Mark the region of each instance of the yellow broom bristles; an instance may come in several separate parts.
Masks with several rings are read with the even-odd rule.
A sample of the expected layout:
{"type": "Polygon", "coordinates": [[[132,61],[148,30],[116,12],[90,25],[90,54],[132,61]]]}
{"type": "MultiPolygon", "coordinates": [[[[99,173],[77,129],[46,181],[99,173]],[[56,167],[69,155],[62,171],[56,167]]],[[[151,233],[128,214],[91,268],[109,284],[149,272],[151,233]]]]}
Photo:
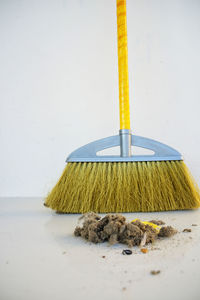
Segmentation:
{"type": "Polygon", "coordinates": [[[61,177],[46,199],[45,205],[59,212],[68,213],[83,213],[91,211],[102,213],[117,212],[139,212],[162,211],[175,210],[194,209],[200,207],[200,195],[198,187],[194,181],[183,161],[158,161],[154,162],[101,162],[93,163],[87,162],[69,163],[67,164],[61,177]]]}

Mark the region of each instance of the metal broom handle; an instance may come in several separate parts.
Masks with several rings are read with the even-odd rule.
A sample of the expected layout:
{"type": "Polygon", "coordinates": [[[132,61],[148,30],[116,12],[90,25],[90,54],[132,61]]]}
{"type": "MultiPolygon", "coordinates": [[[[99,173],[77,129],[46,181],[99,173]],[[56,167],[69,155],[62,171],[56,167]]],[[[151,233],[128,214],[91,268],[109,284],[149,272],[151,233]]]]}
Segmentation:
{"type": "Polygon", "coordinates": [[[120,130],[121,154],[124,157],[131,156],[131,142],[130,121],[129,98],[129,90],[128,67],[128,60],[127,37],[127,31],[126,8],[126,0],[116,0],[117,10],[117,28],[118,40],[118,64],[119,86],[119,100],[120,122],[120,130]]]}

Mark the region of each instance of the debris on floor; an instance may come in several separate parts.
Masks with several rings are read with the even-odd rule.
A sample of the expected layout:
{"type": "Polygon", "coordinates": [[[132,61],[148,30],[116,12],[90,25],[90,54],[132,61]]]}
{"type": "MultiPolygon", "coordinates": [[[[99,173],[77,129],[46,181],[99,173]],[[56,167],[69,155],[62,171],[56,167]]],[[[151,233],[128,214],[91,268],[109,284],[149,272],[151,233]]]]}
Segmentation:
{"type": "Polygon", "coordinates": [[[145,254],[149,251],[148,250],[147,248],[141,248],[141,250],[140,251],[145,254]]]}
{"type": "Polygon", "coordinates": [[[122,254],[125,255],[131,255],[132,253],[132,251],[128,249],[126,249],[122,251],[122,254]]]}
{"type": "Polygon", "coordinates": [[[150,272],[152,275],[156,275],[160,274],[161,271],[159,270],[153,270],[150,272]]]}
{"type": "Polygon", "coordinates": [[[191,232],[193,230],[186,228],[182,231],[185,232],[191,232]]]}
{"type": "Polygon", "coordinates": [[[121,243],[126,244],[130,247],[135,246],[139,246],[143,247],[148,244],[154,242],[157,238],[162,237],[169,237],[178,232],[172,226],[167,226],[156,228],[159,227],[151,222],[143,221],[136,219],[131,222],[127,222],[125,217],[120,214],[108,214],[102,218],[97,214],[93,212],[91,212],[81,216],[78,222],[82,221],[82,227],[78,225],[75,229],[74,234],[75,236],[79,237],[79,236],[91,242],[96,243],[101,243],[107,241],[111,244],[121,243]]]}
{"type": "MultiPolygon", "coordinates": [[[[142,221],[142,224],[147,225],[148,225],[152,228],[153,228],[158,232],[159,232],[161,227],[157,225],[156,224],[149,221],[142,221]]],[[[135,219],[130,223],[135,223],[136,221],[140,221],[141,223],[140,219],[135,219]]]]}
{"type": "Polygon", "coordinates": [[[161,250],[161,248],[157,247],[151,247],[151,250],[161,250]]]}
{"type": "Polygon", "coordinates": [[[165,226],[161,228],[158,235],[160,237],[170,237],[177,233],[177,230],[175,229],[171,226],[165,226]]]}
{"type": "Polygon", "coordinates": [[[197,226],[197,224],[192,224],[192,226],[197,226]]]}
{"type": "Polygon", "coordinates": [[[148,222],[152,223],[156,225],[160,225],[158,226],[162,225],[165,225],[165,222],[161,220],[152,220],[148,222]]]}

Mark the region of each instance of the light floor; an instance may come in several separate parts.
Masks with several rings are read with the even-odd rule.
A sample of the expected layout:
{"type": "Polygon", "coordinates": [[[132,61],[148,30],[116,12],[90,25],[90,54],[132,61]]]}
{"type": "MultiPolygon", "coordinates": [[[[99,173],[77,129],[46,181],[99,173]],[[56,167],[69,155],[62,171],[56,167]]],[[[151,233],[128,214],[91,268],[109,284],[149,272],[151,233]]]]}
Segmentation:
{"type": "Polygon", "coordinates": [[[73,231],[77,223],[78,215],[58,215],[43,206],[43,200],[39,198],[0,198],[0,300],[38,300],[42,299],[46,300],[68,300],[100,299],[105,300],[109,299],[166,300],[170,299],[177,300],[200,300],[200,210],[194,211],[187,211],[156,213],[124,214],[129,221],[139,216],[140,220],[162,219],[169,225],[176,227],[180,231],[177,235],[169,239],[150,245],[148,254],[142,254],[138,248],[133,249],[133,255],[125,256],[121,254],[122,250],[128,247],[122,245],[108,246],[108,244],[93,245],[73,236],[73,231]],[[154,276],[150,274],[150,270],[161,270],[160,274],[154,276]],[[183,228],[192,228],[192,233],[182,233],[183,228]],[[195,223],[199,226],[191,226],[195,223]]]}

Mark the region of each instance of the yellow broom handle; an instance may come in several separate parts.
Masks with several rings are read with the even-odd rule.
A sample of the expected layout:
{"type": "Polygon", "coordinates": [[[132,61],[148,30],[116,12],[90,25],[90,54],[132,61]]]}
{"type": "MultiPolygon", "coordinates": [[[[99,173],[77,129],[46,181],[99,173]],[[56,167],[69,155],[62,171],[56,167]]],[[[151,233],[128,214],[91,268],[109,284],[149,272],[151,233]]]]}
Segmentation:
{"type": "Polygon", "coordinates": [[[119,97],[120,119],[120,129],[130,129],[130,121],[129,98],[129,91],[128,68],[128,61],[127,38],[127,32],[126,9],[126,0],[116,0],[117,4],[117,21],[118,43],[118,62],[119,84],[119,97]]]}

